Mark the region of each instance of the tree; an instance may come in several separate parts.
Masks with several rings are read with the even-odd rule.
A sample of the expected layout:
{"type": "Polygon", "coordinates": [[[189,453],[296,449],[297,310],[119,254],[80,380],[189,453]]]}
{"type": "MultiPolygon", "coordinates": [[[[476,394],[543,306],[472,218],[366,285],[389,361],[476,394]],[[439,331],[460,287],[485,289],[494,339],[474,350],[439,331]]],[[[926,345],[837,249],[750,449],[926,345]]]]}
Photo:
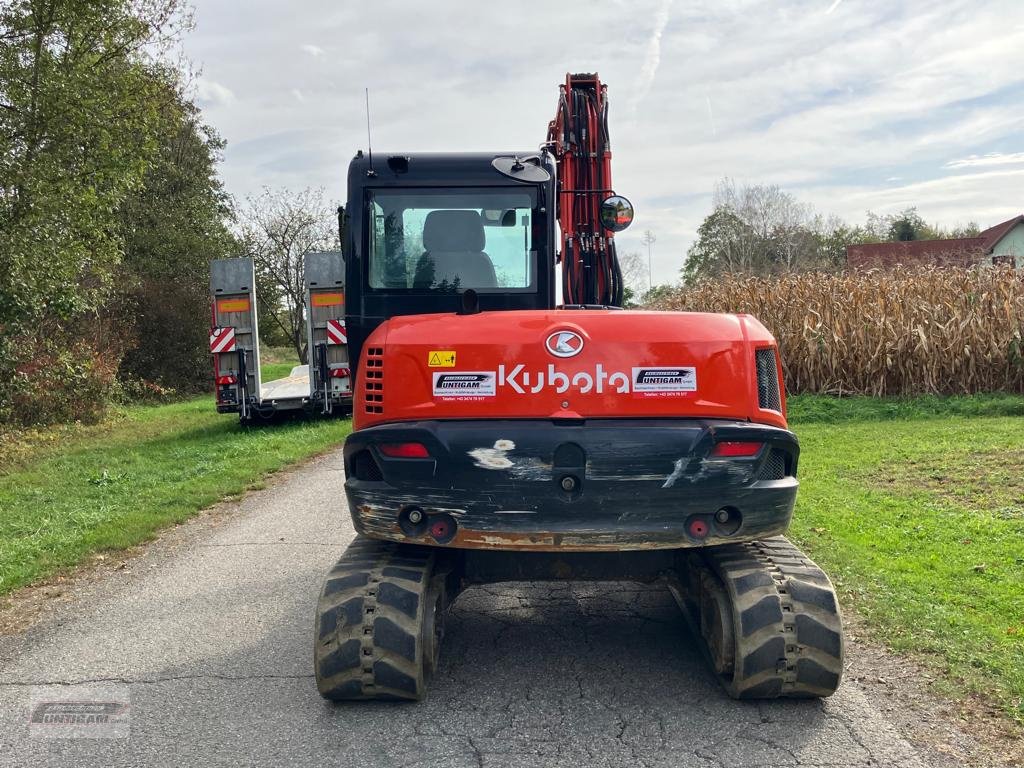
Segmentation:
{"type": "Polygon", "coordinates": [[[647,264],[648,272],[648,289],[653,288],[652,257],[652,249],[657,240],[657,238],[651,230],[645,230],[641,240],[641,244],[646,246],[648,258],[647,264]]]}
{"type": "Polygon", "coordinates": [[[304,308],[303,265],[307,252],[338,247],[334,209],[325,202],[322,190],[306,189],[298,193],[280,190],[265,189],[261,195],[248,198],[246,204],[238,213],[238,236],[242,253],[253,258],[260,288],[259,309],[261,316],[284,335],[302,363],[307,363],[308,353],[304,327],[304,308]]]}
{"type": "Polygon", "coordinates": [[[717,207],[698,227],[697,240],[690,246],[682,272],[683,281],[689,285],[701,277],[710,277],[733,272],[749,271],[753,263],[751,244],[754,238],[751,230],[737,215],[727,208],[717,207]]]}
{"type": "MultiPolygon", "coordinates": [[[[12,415],[21,421],[48,418],[41,409],[57,401],[99,406],[112,385],[123,340],[117,330],[106,327],[102,311],[113,292],[122,251],[118,212],[126,197],[141,184],[150,157],[156,149],[159,112],[168,92],[166,82],[175,75],[159,65],[153,56],[175,39],[186,22],[179,0],[16,0],[0,5],[0,230],[0,418],[12,415]]],[[[53,413],[53,419],[89,414],[53,413]]]]}
{"type": "Polygon", "coordinates": [[[812,227],[815,221],[811,207],[800,202],[774,185],[739,186],[727,178],[715,188],[714,211],[704,221],[698,231],[698,238],[688,253],[683,272],[684,280],[691,282],[701,277],[737,272],[771,273],[811,268],[820,264],[822,258],[820,243],[812,227]]]}
{"type": "Polygon", "coordinates": [[[892,241],[909,241],[925,239],[932,239],[927,236],[927,226],[914,207],[906,209],[890,220],[888,235],[888,239],[892,241]]]}
{"type": "Polygon", "coordinates": [[[211,259],[227,257],[238,249],[227,225],[229,203],[216,172],[224,142],[212,129],[202,123],[199,110],[176,89],[161,108],[157,151],[144,176],[142,186],[131,194],[121,208],[124,257],[119,273],[119,297],[127,328],[133,329],[133,345],[121,360],[120,375],[123,380],[188,391],[209,386],[210,366],[207,342],[209,323],[208,269],[211,259]]]}
{"type": "Polygon", "coordinates": [[[648,287],[648,266],[641,254],[637,252],[630,252],[619,255],[618,259],[622,276],[624,289],[623,306],[628,307],[638,306],[636,300],[648,287]]]}

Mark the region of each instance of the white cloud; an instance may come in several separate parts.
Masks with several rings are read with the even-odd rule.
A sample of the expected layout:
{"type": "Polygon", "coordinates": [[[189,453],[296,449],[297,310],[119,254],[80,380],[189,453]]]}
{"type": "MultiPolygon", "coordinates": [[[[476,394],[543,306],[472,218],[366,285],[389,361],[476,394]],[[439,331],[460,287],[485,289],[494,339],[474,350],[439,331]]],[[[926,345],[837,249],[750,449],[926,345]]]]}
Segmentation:
{"type": "Polygon", "coordinates": [[[366,141],[363,87],[370,87],[375,151],[481,151],[532,148],[543,140],[565,72],[597,71],[609,88],[615,187],[637,205],[637,222],[618,239],[625,250],[638,250],[644,228],[656,232],[655,279],[672,279],[710,206],[714,183],[727,175],[742,183],[776,183],[822,211],[860,222],[867,208],[882,212],[914,204],[928,222],[993,224],[1022,207],[1020,175],[979,176],[972,171],[1017,171],[1024,124],[1024,71],[1018,66],[1024,45],[1024,9],[1018,0],[896,0],[886,3],[841,3],[830,0],[727,0],[723,2],[636,0],[603,6],[582,0],[523,0],[520,14],[473,0],[454,0],[412,20],[406,2],[386,0],[351,7],[326,0],[310,0],[301,15],[272,0],[252,0],[244,29],[228,6],[215,0],[195,0],[197,26],[185,48],[209,78],[198,92],[206,117],[228,141],[223,173],[228,190],[241,197],[264,186],[324,186],[335,199],[343,199],[347,161],[366,141]],[[488,34],[472,35],[455,20],[469,18],[488,34]],[[524,25],[521,19],[543,11],[545,25],[524,25]],[[330,56],[305,40],[330,40],[330,56]]]}
{"type": "Polygon", "coordinates": [[[231,90],[222,84],[201,76],[196,83],[196,97],[198,105],[204,109],[228,106],[235,102],[236,96],[231,90]]]}
{"type": "Polygon", "coordinates": [[[967,157],[947,162],[944,167],[951,169],[986,166],[993,166],[1024,163],[1024,153],[1013,153],[1009,154],[1001,153],[989,153],[984,155],[971,155],[967,157]]]}
{"type": "Polygon", "coordinates": [[[645,55],[634,90],[631,103],[631,109],[634,115],[638,107],[650,90],[658,70],[661,59],[661,39],[668,22],[671,8],[672,0],[663,0],[655,16],[653,29],[647,43],[645,55]]]}

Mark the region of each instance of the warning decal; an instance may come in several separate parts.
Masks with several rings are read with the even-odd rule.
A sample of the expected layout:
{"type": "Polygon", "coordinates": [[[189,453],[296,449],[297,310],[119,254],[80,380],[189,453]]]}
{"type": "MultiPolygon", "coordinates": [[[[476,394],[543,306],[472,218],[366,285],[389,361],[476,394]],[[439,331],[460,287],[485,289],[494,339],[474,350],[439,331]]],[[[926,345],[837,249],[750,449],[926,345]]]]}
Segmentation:
{"type": "Polygon", "coordinates": [[[487,372],[472,371],[468,372],[449,373],[433,372],[433,393],[434,397],[451,398],[471,398],[491,396],[496,395],[496,374],[492,371],[487,372]]]}
{"type": "Polygon", "coordinates": [[[327,321],[326,326],[327,343],[330,345],[340,345],[347,344],[347,337],[346,324],[344,320],[333,319],[327,321]]]}
{"type": "Polygon", "coordinates": [[[239,312],[248,312],[250,308],[250,301],[248,297],[240,298],[225,298],[217,300],[217,308],[218,312],[226,313],[239,312]]]}
{"type": "Polygon", "coordinates": [[[453,350],[432,350],[428,352],[428,367],[445,367],[450,368],[455,366],[456,362],[456,352],[453,350]]]}
{"type": "Polygon", "coordinates": [[[211,353],[219,353],[232,352],[236,350],[235,331],[234,327],[217,327],[210,330],[210,349],[211,353]]]}
{"type": "Polygon", "coordinates": [[[340,305],[344,303],[344,293],[338,292],[325,292],[312,294],[311,299],[312,306],[317,307],[323,307],[340,305]]]}
{"type": "Polygon", "coordinates": [[[679,394],[693,392],[697,390],[696,371],[695,367],[647,367],[641,368],[633,367],[632,372],[632,388],[635,393],[646,394],[679,394]]]}

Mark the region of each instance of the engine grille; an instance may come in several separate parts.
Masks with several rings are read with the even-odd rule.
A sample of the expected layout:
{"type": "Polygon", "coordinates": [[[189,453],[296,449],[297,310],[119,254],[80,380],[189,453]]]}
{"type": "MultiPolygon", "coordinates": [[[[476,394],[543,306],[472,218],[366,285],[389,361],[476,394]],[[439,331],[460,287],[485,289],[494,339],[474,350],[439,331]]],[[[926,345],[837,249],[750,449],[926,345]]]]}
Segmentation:
{"type": "Polygon", "coordinates": [[[383,414],[383,348],[371,347],[367,349],[365,377],[365,408],[367,413],[376,414],[383,414]]]}
{"type": "Polygon", "coordinates": [[[775,351],[772,347],[755,350],[759,408],[781,411],[781,400],[775,351]]]}

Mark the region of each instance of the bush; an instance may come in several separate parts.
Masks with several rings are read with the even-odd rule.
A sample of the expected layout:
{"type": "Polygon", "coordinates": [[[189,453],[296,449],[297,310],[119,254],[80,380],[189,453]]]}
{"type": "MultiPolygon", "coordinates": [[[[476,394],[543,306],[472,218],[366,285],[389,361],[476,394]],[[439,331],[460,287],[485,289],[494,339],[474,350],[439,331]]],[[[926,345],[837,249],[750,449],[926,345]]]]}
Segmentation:
{"type": "Polygon", "coordinates": [[[795,393],[889,395],[966,394],[982,392],[1024,392],[1024,343],[1024,277],[1010,268],[900,268],[838,274],[806,273],[774,277],[727,276],[676,290],[653,307],[657,309],[717,312],[745,312],[756,316],[777,338],[782,356],[788,391],[795,393]]]}
{"type": "Polygon", "coordinates": [[[54,329],[49,333],[36,338],[26,337],[11,340],[8,346],[14,353],[12,376],[3,381],[1,389],[7,390],[0,399],[7,403],[7,419],[12,423],[24,426],[76,421],[89,423],[97,421],[105,414],[107,405],[117,388],[116,374],[121,352],[116,337],[101,331],[97,323],[87,335],[76,337],[61,329],[54,329]]]}
{"type": "Polygon", "coordinates": [[[126,325],[134,324],[132,343],[121,362],[120,373],[126,395],[138,394],[143,400],[162,399],[168,390],[183,392],[198,392],[208,390],[212,385],[212,365],[208,342],[210,313],[206,282],[202,280],[172,282],[148,280],[141,283],[133,293],[124,296],[126,325]]]}

